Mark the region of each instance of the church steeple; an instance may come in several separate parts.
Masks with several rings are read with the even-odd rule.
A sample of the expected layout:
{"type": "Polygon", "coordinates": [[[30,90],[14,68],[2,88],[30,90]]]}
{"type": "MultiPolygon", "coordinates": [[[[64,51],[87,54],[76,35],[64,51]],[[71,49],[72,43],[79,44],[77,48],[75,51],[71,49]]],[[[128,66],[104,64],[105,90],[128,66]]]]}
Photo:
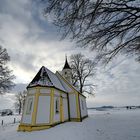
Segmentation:
{"type": "Polygon", "coordinates": [[[66,55],[65,64],[63,68],[64,69],[71,69],[69,65],[67,60],[67,56],[66,55]]]}
{"type": "Polygon", "coordinates": [[[67,57],[66,55],[65,62],[64,66],[62,70],[62,75],[65,79],[71,83],[72,79],[71,81],[72,75],[72,70],[68,62],[67,57]]]}

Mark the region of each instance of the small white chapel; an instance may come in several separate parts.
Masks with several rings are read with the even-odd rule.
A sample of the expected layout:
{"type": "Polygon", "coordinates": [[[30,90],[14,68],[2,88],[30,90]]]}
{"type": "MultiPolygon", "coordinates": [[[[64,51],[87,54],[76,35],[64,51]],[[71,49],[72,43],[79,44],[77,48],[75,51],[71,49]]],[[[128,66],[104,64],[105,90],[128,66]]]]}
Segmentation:
{"type": "Polygon", "coordinates": [[[66,57],[64,68],[63,66],[62,72],[56,72],[55,74],[52,72],[47,68],[43,66],[41,68],[33,79],[29,84],[27,87],[27,97],[26,97],[24,106],[21,120],[20,124],[18,128],[18,131],[30,131],[46,129],[61,123],[68,121],[73,121],[80,122],[85,118],[88,116],[87,111],[86,101],[86,97],[81,93],[71,84],[71,79],[72,71],[66,57]]]}

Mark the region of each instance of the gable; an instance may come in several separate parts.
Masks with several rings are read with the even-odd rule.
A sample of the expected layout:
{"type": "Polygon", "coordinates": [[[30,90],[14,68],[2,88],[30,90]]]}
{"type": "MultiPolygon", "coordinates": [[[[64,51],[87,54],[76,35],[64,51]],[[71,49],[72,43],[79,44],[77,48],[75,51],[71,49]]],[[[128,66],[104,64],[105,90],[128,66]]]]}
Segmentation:
{"type": "Polygon", "coordinates": [[[56,75],[48,69],[43,66],[42,66],[38,73],[36,75],[27,87],[28,89],[28,87],[39,86],[55,87],[58,89],[62,90],[62,91],[66,92],[65,88],[64,88],[56,75]]]}
{"type": "Polygon", "coordinates": [[[53,86],[53,84],[50,79],[47,72],[44,70],[46,68],[42,67],[41,68],[34,78],[33,79],[28,86],[29,87],[37,85],[40,85],[45,86],[45,85],[49,86],[53,86]]]}

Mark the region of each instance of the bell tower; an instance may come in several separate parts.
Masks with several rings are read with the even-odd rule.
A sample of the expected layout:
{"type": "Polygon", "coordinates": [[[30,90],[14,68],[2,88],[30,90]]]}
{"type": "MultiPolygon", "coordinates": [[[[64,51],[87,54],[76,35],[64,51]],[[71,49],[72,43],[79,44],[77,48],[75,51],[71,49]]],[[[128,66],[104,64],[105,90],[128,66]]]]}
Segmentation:
{"type": "Polygon", "coordinates": [[[72,70],[70,66],[69,65],[68,60],[67,62],[67,57],[66,55],[65,64],[62,70],[62,75],[65,79],[71,83],[72,79],[71,80],[72,76],[72,70]]]}

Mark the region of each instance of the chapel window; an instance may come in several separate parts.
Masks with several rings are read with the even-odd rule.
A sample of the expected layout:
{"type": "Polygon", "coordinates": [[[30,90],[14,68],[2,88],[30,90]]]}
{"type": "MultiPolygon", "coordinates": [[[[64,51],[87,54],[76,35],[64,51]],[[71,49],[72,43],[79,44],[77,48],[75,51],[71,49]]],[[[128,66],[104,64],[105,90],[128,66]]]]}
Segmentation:
{"type": "Polygon", "coordinates": [[[28,100],[27,107],[26,114],[29,114],[27,115],[31,114],[32,107],[33,103],[33,98],[29,98],[28,100]]]}
{"type": "Polygon", "coordinates": [[[59,113],[59,98],[57,98],[56,101],[55,106],[56,104],[55,109],[56,113],[59,113]]]}

